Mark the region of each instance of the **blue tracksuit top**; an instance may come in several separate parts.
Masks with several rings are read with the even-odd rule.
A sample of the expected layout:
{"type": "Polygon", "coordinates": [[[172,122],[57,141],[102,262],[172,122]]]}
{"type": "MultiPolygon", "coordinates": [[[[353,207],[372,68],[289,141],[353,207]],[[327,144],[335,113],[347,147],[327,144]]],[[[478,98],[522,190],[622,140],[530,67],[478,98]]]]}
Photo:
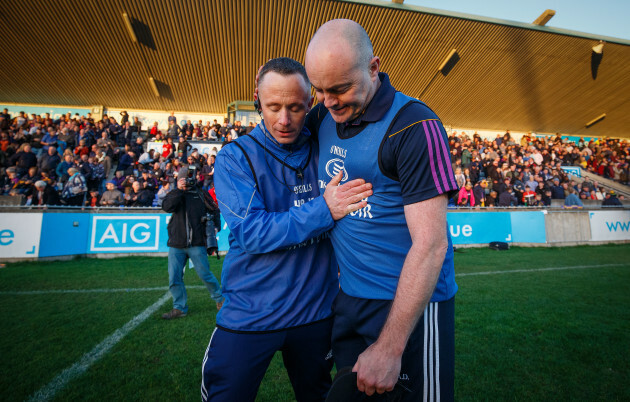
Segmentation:
{"type": "MultiPolygon", "coordinates": [[[[348,180],[362,178],[373,186],[373,195],[368,198],[366,207],[339,220],[330,234],[339,266],[341,289],[350,296],[371,299],[393,300],[403,264],[412,243],[404,213],[404,205],[400,182],[385,176],[379,165],[379,150],[389,133],[392,124],[406,104],[419,101],[396,91],[391,107],[380,120],[370,124],[354,137],[342,139],[337,135],[336,124],[329,113],[323,120],[319,128],[319,146],[320,150],[319,183],[322,189],[340,170],[345,171],[341,184],[348,180]]],[[[454,274],[453,247],[447,226],[448,248],[431,302],[445,301],[453,297],[457,290],[454,274]]],[[[417,116],[419,124],[433,124],[438,118],[427,107],[425,114],[417,116]]],[[[426,158],[436,159],[430,151],[426,158]]],[[[432,175],[431,170],[422,174],[432,175]]],[[[429,141],[438,141],[436,136],[429,141]]],[[[422,157],[419,149],[417,157],[422,157]]],[[[427,127],[426,132],[432,131],[427,127]]]]}
{"type": "Polygon", "coordinates": [[[218,202],[225,220],[230,229],[229,242],[230,248],[224,260],[222,275],[222,291],[226,301],[217,316],[217,325],[226,330],[252,332],[280,330],[310,323],[330,317],[332,302],[338,291],[337,267],[327,231],[333,227],[334,221],[317,185],[318,148],[305,128],[294,145],[281,145],[265,130],[263,122],[248,135],[242,136],[221,149],[216,158],[214,180],[218,202]]]}

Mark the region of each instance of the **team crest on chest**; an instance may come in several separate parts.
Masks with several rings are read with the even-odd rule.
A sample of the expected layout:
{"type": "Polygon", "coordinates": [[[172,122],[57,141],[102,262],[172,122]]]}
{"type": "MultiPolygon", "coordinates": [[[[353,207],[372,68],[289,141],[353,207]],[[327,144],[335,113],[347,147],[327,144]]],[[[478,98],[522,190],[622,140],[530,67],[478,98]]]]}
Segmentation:
{"type": "Polygon", "coordinates": [[[345,168],[345,164],[343,160],[338,158],[335,158],[328,161],[325,168],[327,175],[332,178],[336,176],[340,171],[343,171],[343,176],[341,180],[343,182],[348,179],[348,174],[345,168]]]}

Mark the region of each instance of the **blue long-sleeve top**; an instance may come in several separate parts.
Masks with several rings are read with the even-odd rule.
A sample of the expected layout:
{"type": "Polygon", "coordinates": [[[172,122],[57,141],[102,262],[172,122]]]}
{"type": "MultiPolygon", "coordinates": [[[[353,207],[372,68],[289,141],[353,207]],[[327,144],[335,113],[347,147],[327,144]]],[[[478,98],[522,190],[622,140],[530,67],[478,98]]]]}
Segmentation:
{"type": "Polygon", "coordinates": [[[276,142],[261,124],[247,136],[243,136],[223,148],[217,155],[214,178],[218,202],[225,220],[230,229],[229,243],[230,247],[223,266],[222,287],[226,300],[217,317],[217,326],[234,331],[271,331],[303,325],[327,318],[331,315],[331,306],[338,289],[337,268],[327,232],[335,224],[317,183],[317,145],[313,144],[308,131],[304,130],[294,145],[282,145],[276,142]]]}

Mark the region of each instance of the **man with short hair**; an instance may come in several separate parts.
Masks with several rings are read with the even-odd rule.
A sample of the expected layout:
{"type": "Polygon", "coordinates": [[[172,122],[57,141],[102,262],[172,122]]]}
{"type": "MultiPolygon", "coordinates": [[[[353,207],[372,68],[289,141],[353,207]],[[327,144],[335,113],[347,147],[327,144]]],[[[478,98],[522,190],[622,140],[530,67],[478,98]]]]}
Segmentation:
{"type": "MultiPolygon", "coordinates": [[[[123,127],[121,129],[121,145],[132,145],[132,140],[133,134],[135,130],[131,125],[131,122],[127,121],[123,123],[123,127]]],[[[142,137],[137,137],[140,138],[142,137]]]]}
{"type": "Polygon", "coordinates": [[[41,155],[37,165],[39,167],[40,171],[46,169],[50,171],[54,171],[61,162],[61,159],[59,155],[55,146],[50,146],[47,152],[41,155]]]}
{"type": "Polygon", "coordinates": [[[322,25],[312,38],[305,55],[305,66],[320,103],[308,115],[315,121],[307,126],[317,131],[319,138],[319,182],[322,187],[338,173],[343,175],[343,181],[361,177],[374,186],[374,193],[364,208],[337,221],[330,233],[340,272],[340,290],[334,305],[333,354],[338,369],[350,367],[357,372],[357,389],[368,395],[393,391],[388,397],[409,401],[417,401],[438,395],[446,401],[454,398],[454,296],[457,290],[454,278],[453,249],[446,222],[447,200],[457,189],[449,157],[447,134],[438,117],[424,103],[395,91],[386,74],[380,72],[380,59],[374,55],[369,37],[361,25],[349,20],[333,20],[322,25]]]}
{"type": "Polygon", "coordinates": [[[213,333],[204,359],[202,390],[202,400],[221,401],[253,401],[265,372],[276,351],[281,351],[297,401],[324,401],[331,383],[330,372],[332,360],[326,357],[330,350],[331,306],[338,289],[337,268],[326,231],[333,227],[335,221],[366,204],[360,200],[371,194],[370,186],[359,180],[337,187],[342,175],[333,179],[322,196],[317,179],[317,145],[304,127],[304,119],[312,104],[309,81],[302,65],[290,58],[277,58],[266,63],[259,74],[259,100],[263,121],[247,136],[242,136],[225,146],[217,155],[215,177],[216,194],[225,220],[231,231],[229,239],[230,247],[223,266],[222,287],[226,301],[217,316],[217,328],[213,333]]]}
{"type": "Polygon", "coordinates": [[[22,176],[26,174],[31,167],[37,166],[37,158],[35,154],[31,152],[31,148],[30,144],[25,144],[20,151],[15,153],[9,160],[9,164],[16,167],[16,171],[18,176],[22,176]]]}
{"type": "Polygon", "coordinates": [[[154,193],[149,189],[138,181],[134,181],[132,184],[132,190],[130,194],[125,195],[126,205],[130,207],[151,207],[154,196],[154,193]]]}
{"type": "Polygon", "coordinates": [[[168,229],[168,260],[169,288],[173,298],[173,308],[168,312],[162,315],[163,319],[171,320],[184,317],[188,314],[187,294],[183,279],[185,264],[189,258],[199,277],[206,287],[219,311],[224,301],[218,281],[209,268],[206,246],[206,226],[202,219],[206,216],[206,210],[213,212],[219,209],[207,192],[201,192],[196,185],[187,182],[188,168],[183,168],[178,172],[177,181],[177,187],[168,193],[163,199],[162,207],[164,211],[172,214],[168,229]]]}
{"type": "Polygon", "coordinates": [[[106,186],[107,190],[103,194],[100,200],[100,206],[118,206],[123,205],[124,201],[122,193],[117,189],[117,184],[114,180],[110,180],[112,181],[107,182],[106,186]]]}
{"type": "Polygon", "coordinates": [[[46,182],[40,180],[34,183],[34,190],[32,196],[31,205],[59,205],[60,203],[59,196],[56,190],[46,184],[46,182]]]}
{"type": "Polygon", "coordinates": [[[180,127],[175,120],[169,120],[169,126],[167,131],[167,135],[172,138],[177,138],[181,131],[180,127]]]}
{"type": "Polygon", "coordinates": [[[614,190],[608,191],[605,196],[605,198],[602,203],[602,206],[610,207],[613,206],[623,206],[622,202],[621,202],[617,196],[616,192],[614,190]]]}

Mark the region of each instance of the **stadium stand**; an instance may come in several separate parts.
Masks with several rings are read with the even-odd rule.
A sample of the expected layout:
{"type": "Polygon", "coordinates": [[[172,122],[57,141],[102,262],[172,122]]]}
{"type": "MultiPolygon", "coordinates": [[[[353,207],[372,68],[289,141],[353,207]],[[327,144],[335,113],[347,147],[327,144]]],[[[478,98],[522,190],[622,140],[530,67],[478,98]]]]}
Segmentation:
{"type": "MultiPolygon", "coordinates": [[[[189,144],[201,141],[228,142],[247,132],[239,121],[232,125],[226,120],[223,124],[182,121],[181,127],[175,118],[169,119],[169,129],[163,134],[155,125],[147,132],[143,132],[137,118],[131,123],[125,111],[120,123],[112,116],[103,115],[99,121],[90,116],[66,115],[54,122],[48,114],[42,115],[20,113],[13,117],[5,109],[0,116],[0,194],[13,204],[30,205],[51,203],[88,207],[116,206],[139,207],[155,207],[173,185],[176,172],[184,165],[195,162],[199,167],[199,179],[206,191],[213,187],[214,157],[218,146],[203,154],[189,144]],[[121,203],[100,202],[109,181],[122,196],[121,203]],[[59,197],[43,196],[51,191],[56,192],[59,197]],[[146,145],[152,140],[152,150],[146,145]]],[[[621,201],[630,195],[629,179],[630,145],[626,139],[579,139],[576,143],[559,135],[546,137],[527,134],[516,140],[509,131],[492,139],[483,137],[475,132],[472,136],[454,131],[449,136],[452,164],[461,190],[451,201],[451,206],[470,207],[562,206],[572,187],[585,206],[601,205],[611,192],[621,201]],[[581,175],[570,175],[565,171],[565,167],[580,167],[581,175]]]]}

